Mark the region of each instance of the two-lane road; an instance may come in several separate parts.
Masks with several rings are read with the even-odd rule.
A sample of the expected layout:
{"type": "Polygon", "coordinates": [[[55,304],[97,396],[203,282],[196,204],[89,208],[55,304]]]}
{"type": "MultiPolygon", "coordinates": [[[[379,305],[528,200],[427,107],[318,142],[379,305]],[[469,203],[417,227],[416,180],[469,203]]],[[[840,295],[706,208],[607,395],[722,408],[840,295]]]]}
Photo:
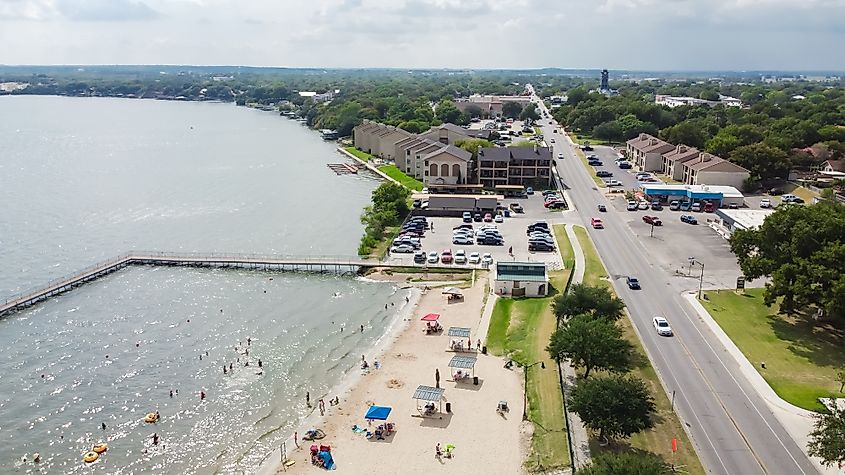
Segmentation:
{"type": "MultiPolygon", "coordinates": [[[[736,363],[706,326],[680,297],[684,289],[658,266],[650,263],[649,255],[627,226],[613,206],[609,206],[602,192],[598,190],[564,136],[554,133],[554,128],[544,119],[543,132],[547,138],[555,137],[554,154],[563,153],[566,158],[557,161],[558,174],[569,189],[567,193],[583,223],[589,223],[590,216],[598,216],[596,208],[599,203],[608,205],[608,212],[600,214],[606,227],[602,230],[587,229],[608,270],[618,294],[624,299],[640,337],[670,397],[673,393],[676,410],[694,440],[698,454],[710,474],[814,474],[818,472],[771,412],[766,404],[750,384],[743,379],[736,363]],[[655,316],[665,316],[677,334],[673,337],[658,337],[650,320],[655,316]],[[642,284],[642,291],[629,290],[623,281],[626,275],[636,275],[642,284]]],[[[667,445],[675,434],[665,434],[667,445]]]]}

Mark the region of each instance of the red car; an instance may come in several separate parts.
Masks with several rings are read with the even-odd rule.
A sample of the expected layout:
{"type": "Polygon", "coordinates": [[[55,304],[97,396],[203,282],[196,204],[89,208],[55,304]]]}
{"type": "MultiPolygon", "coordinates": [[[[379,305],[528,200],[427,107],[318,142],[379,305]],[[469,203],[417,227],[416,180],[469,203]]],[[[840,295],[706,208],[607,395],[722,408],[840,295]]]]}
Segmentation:
{"type": "Polygon", "coordinates": [[[602,220],[597,218],[592,218],[591,220],[591,224],[594,229],[602,229],[604,228],[602,220]]]}
{"type": "Polygon", "coordinates": [[[485,223],[486,222],[491,222],[493,221],[493,217],[492,214],[488,213],[486,214],[485,214],[483,219],[485,223]]]}
{"type": "Polygon", "coordinates": [[[443,263],[447,264],[452,263],[453,259],[452,251],[449,249],[445,249],[447,250],[442,251],[440,259],[442,263],[443,263]]]}
{"type": "Polygon", "coordinates": [[[647,215],[642,217],[642,219],[645,223],[650,224],[656,226],[662,226],[662,221],[656,216],[649,216],[647,215]]]}

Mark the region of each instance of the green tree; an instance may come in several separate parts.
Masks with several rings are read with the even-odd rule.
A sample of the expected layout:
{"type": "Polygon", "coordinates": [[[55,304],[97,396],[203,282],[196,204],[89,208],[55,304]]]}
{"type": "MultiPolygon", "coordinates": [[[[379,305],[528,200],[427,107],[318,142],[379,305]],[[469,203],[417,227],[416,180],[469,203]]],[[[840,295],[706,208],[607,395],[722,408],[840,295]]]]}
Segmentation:
{"type": "Polygon", "coordinates": [[[598,432],[599,438],[605,440],[609,438],[626,438],[637,432],[653,427],[652,415],[655,409],[653,399],[643,381],[637,378],[618,375],[580,381],[574,389],[570,403],[570,408],[580,416],[586,427],[598,432]]]}
{"type": "Polygon", "coordinates": [[[407,201],[410,196],[410,191],[403,186],[392,182],[384,182],[372,192],[373,209],[378,212],[386,210],[394,211],[399,217],[403,217],[409,210],[407,201]]]}
{"type": "Polygon", "coordinates": [[[402,121],[398,126],[402,129],[412,133],[421,133],[426,131],[430,129],[430,123],[417,120],[402,121]]]}
{"type": "Polygon", "coordinates": [[[588,378],[590,373],[594,369],[600,369],[617,372],[627,370],[631,367],[633,351],[631,344],[625,339],[620,328],[616,326],[614,322],[602,319],[595,319],[585,315],[572,318],[565,326],[558,329],[552,334],[547,350],[553,359],[557,361],[569,360],[574,368],[585,368],[584,379],[588,378]]]}
{"type": "Polygon", "coordinates": [[[540,116],[536,109],[536,106],[532,103],[525,106],[519,115],[519,119],[524,121],[528,119],[535,120],[539,120],[540,116]]]}
{"type": "Polygon", "coordinates": [[[836,381],[840,383],[840,392],[843,392],[843,389],[845,389],[845,366],[843,366],[838,372],[836,381]]]}
{"type": "Polygon", "coordinates": [[[480,148],[493,147],[493,145],[490,141],[483,139],[468,139],[466,140],[459,140],[455,142],[455,146],[464,149],[472,154],[472,159],[476,160],[478,156],[478,152],[480,148]]]}
{"type": "Polygon", "coordinates": [[[592,286],[580,283],[571,286],[569,292],[555,296],[552,304],[554,313],[559,321],[577,315],[587,315],[595,319],[606,319],[612,321],[616,321],[622,316],[625,305],[622,300],[614,296],[606,287],[592,286]]]}
{"type": "Polygon", "coordinates": [[[756,143],[739,147],[733,150],[730,155],[731,161],[749,170],[752,176],[761,180],[765,180],[777,177],[786,178],[789,172],[790,164],[788,155],[781,150],[762,143],[756,143]]]}
{"type": "Polygon", "coordinates": [[[595,126],[592,130],[592,135],[597,138],[600,139],[613,142],[619,142],[623,140],[624,136],[622,128],[618,121],[614,120],[613,121],[605,122],[595,126]]]}
{"type": "Polygon", "coordinates": [[[845,260],[845,207],[833,202],[824,201],[810,206],[784,206],[768,217],[758,229],[736,231],[731,237],[730,245],[746,278],[751,279],[767,276],[771,278],[764,292],[764,302],[770,306],[781,296],[780,309],[787,313],[792,313],[798,308],[805,308],[812,305],[824,310],[828,317],[840,319],[845,317],[845,275],[842,271],[842,264],[845,260]]]}
{"type": "Polygon", "coordinates": [[[459,124],[461,121],[461,112],[452,101],[444,99],[440,101],[436,108],[436,118],[442,122],[447,123],[459,124]]]}
{"type": "Polygon", "coordinates": [[[506,118],[511,118],[515,119],[519,117],[523,109],[522,105],[516,102],[505,102],[502,107],[502,116],[506,118]]]}
{"type": "Polygon", "coordinates": [[[810,439],[808,446],[810,455],[821,458],[823,463],[827,466],[835,465],[840,466],[845,462],[845,409],[839,408],[834,408],[830,414],[819,414],[815,415],[815,424],[814,431],[810,433],[810,439]]]}
{"type": "Polygon", "coordinates": [[[483,113],[481,109],[478,105],[472,104],[468,104],[465,109],[465,113],[469,115],[470,118],[481,118],[483,113]]]}
{"type": "Polygon", "coordinates": [[[578,475],[656,475],[669,473],[666,465],[661,458],[652,453],[646,452],[624,452],[620,453],[603,453],[592,460],[591,464],[578,470],[578,475]]]}
{"type": "Polygon", "coordinates": [[[688,121],[684,121],[671,127],[662,130],[660,133],[661,138],[666,141],[675,144],[684,144],[698,148],[703,148],[707,138],[705,134],[700,127],[695,124],[688,121]]]}
{"type": "Polygon", "coordinates": [[[711,89],[707,89],[700,92],[698,97],[701,99],[711,101],[719,101],[719,92],[711,89]]]}
{"type": "Polygon", "coordinates": [[[705,150],[708,152],[721,157],[728,157],[731,152],[742,144],[738,137],[723,129],[713,137],[706,142],[705,150]]]}
{"type": "Polygon", "coordinates": [[[588,98],[588,89],[582,86],[577,87],[567,91],[567,104],[573,106],[577,106],[588,98]]]}

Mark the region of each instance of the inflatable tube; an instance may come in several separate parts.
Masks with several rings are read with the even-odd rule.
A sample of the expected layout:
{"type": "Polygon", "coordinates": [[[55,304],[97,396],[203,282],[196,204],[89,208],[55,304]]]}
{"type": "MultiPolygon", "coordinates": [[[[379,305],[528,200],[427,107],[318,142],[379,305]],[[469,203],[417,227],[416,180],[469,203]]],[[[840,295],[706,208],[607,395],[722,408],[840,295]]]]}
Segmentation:
{"type": "Polygon", "coordinates": [[[160,417],[155,414],[157,413],[149,413],[145,415],[144,421],[147,423],[154,423],[158,421],[160,417]]]}
{"type": "Polygon", "coordinates": [[[84,457],[83,458],[84,462],[89,463],[95,462],[99,458],[99,454],[95,452],[91,451],[91,452],[86,453],[84,457]]]}
{"type": "Polygon", "coordinates": [[[93,446],[92,451],[98,454],[100,454],[108,450],[108,444],[103,442],[102,442],[93,446]]]}

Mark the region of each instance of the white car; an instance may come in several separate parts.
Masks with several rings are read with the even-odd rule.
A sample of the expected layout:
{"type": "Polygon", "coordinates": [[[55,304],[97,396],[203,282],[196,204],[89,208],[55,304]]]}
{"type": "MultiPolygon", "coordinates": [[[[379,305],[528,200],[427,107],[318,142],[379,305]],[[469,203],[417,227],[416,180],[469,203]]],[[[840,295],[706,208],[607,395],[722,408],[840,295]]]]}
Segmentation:
{"type": "Polygon", "coordinates": [[[467,257],[465,251],[461,249],[457,249],[459,250],[456,250],[454,255],[453,260],[455,264],[465,264],[467,261],[467,257]]]}
{"type": "Polygon", "coordinates": [[[605,182],[606,186],[611,187],[621,186],[623,185],[620,181],[611,179],[612,180],[605,180],[605,182]]]}
{"type": "Polygon", "coordinates": [[[421,193],[424,194],[428,194],[429,192],[429,191],[428,187],[424,187],[423,189],[422,187],[421,193]]]}
{"type": "Polygon", "coordinates": [[[438,263],[439,261],[439,256],[438,252],[434,251],[432,251],[428,253],[427,263],[438,263]]]}
{"type": "Polygon", "coordinates": [[[497,223],[503,223],[504,219],[502,215],[496,215],[494,219],[494,222],[497,223]]]}
{"type": "Polygon", "coordinates": [[[411,245],[407,244],[399,244],[401,245],[394,246],[390,248],[390,252],[391,254],[396,253],[413,253],[415,252],[415,248],[411,245]]]}
{"type": "Polygon", "coordinates": [[[646,201],[640,201],[638,205],[638,209],[643,210],[648,210],[650,207],[649,203],[646,201]]]}
{"type": "Polygon", "coordinates": [[[655,329],[660,336],[672,336],[673,332],[668,322],[665,318],[661,317],[653,317],[653,325],[655,329]]]}
{"type": "Polygon", "coordinates": [[[557,156],[558,159],[564,159],[564,154],[562,153],[558,153],[557,156]]]}
{"type": "Polygon", "coordinates": [[[772,204],[771,205],[771,200],[767,198],[765,198],[760,201],[760,207],[763,208],[771,208],[772,204]]]}
{"type": "Polygon", "coordinates": [[[469,264],[477,264],[480,262],[481,258],[479,252],[471,252],[468,259],[469,264]]]}
{"type": "Polygon", "coordinates": [[[638,205],[636,201],[630,200],[627,203],[627,210],[630,211],[635,211],[638,209],[638,205]]]}
{"type": "Polygon", "coordinates": [[[452,244],[457,245],[470,245],[474,244],[474,239],[470,236],[455,236],[452,240],[452,244]]]}
{"type": "Polygon", "coordinates": [[[491,254],[489,253],[484,253],[481,259],[482,264],[491,265],[493,262],[493,258],[491,254]]]}

